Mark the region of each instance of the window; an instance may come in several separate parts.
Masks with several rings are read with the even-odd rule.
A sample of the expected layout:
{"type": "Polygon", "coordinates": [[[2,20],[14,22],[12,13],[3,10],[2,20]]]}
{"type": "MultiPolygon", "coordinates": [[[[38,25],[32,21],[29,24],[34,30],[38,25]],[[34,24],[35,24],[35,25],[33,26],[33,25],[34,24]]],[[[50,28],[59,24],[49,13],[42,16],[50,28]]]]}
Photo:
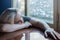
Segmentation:
{"type": "Polygon", "coordinates": [[[53,0],[27,0],[27,4],[28,8],[27,7],[28,11],[26,12],[28,12],[28,16],[34,17],[45,21],[51,23],[53,23],[53,0]]]}
{"type": "Polygon", "coordinates": [[[18,10],[23,16],[25,13],[25,0],[13,0],[13,8],[18,8],[18,10]]]}
{"type": "Polygon", "coordinates": [[[26,14],[25,11],[25,7],[27,7],[26,10],[27,10],[27,14],[28,16],[37,18],[41,20],[43,20],[49,23],[53,23],[53,11],[54,13],[53,8],[53,0],[26,0],[28,1],[24,0],[14,0],[13,3],[13,7],[18,8],[21,14],[24,14],[22,15],[26,14]],[[25,2],[27,2],[26,6],[25,3],[25,2]]]}
{"type": "Polygon", "coordinates": [[[41,20],[43,20],[48,23],[51,27],[54,28],[55,30],[57,30],[57,26],[58,26],[58,16],[57,15],[59,14],[57,13],[58,11],[57,10],[58,10],[58,7],[57,7],[59,4],[57,3],[57,0],[13,0],[13,7],[18,8],[20,12],[22,15],[27,14],[27,16],[34,17],[34,18],[37,18],[41,20]],[[21,8],[22,6],[23,8],[21,8]],[[22,9],[24,9],[22,10],[22,9]],[[22,3],[23,2],[23,3],[22,3]],[[24,4],[24,5],[23,5],[24,4]],[[57,4],[58,4],[58,5],[57,4]],[[22,5],[23,5],[23,6],[22,5]],[[21,10],[21,11],[20,10],[21,10]]]}

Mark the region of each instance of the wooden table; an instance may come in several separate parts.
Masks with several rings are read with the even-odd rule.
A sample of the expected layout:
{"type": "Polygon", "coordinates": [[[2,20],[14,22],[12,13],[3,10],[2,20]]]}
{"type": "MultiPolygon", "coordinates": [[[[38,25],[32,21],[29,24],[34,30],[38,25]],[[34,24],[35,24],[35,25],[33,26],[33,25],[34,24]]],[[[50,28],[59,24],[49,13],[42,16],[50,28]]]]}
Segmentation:
{"type": "Polygon", "coordinates": [[[32,36],[31,36],[33,34],[33,35],[37,33],[37,34],[40,34],[42,37],[44,37],[44,40],[46,39],[46,40],[50,40],[50,38],[45,38],[43,33],[40,31],[36,29],[33,28],[26,28],[26,29],[19,30],[14,32],[11,32],[11,33],[7,33],[1,36],[0,36],[0,40],[11,40],[12,39],[12,40],[18,40],[18,36],[20,36],[21,38],[22,34],[25,34],[25,40],[30,40],[30,39],[32,36]],[[15,39],[13,39],[14,37],[15,39]],[[33,34],[33,33],[35,33],[33,34]]]}

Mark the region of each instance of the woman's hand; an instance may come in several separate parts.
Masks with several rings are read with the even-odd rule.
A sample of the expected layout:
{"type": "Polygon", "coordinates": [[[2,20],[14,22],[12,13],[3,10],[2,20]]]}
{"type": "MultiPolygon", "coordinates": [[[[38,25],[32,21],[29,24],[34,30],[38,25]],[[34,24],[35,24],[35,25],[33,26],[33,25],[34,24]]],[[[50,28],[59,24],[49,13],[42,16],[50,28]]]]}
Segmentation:
{"type": "Polygon", "coordinates": [[[25,25],[29,27],[30,26],[31,26],[33,25],[29,22],[27,21],[26,20],[25,25]]]}
{"type": "Polygon", "coordinates": [[[60,34],[55,31],[53,30],[55,29],[49,28],[51,29],[47,29],[44,33],[45,33],[45,37],[50,37],[54,39],[55,40],[60,40],[60,34]]]}

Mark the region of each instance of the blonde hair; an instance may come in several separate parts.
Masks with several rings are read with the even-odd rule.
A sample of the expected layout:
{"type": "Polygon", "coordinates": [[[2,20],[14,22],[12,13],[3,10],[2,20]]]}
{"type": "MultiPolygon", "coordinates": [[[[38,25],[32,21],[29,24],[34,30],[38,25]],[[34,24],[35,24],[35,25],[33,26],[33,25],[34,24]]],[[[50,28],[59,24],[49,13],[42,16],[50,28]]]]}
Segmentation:
{"type": "Polygon", "coordinates": [[[0,23],[5,23],[14,24],[14,20],[17,13],[17,9],[9,8],[5,10],[0,16],[0,23]]]}

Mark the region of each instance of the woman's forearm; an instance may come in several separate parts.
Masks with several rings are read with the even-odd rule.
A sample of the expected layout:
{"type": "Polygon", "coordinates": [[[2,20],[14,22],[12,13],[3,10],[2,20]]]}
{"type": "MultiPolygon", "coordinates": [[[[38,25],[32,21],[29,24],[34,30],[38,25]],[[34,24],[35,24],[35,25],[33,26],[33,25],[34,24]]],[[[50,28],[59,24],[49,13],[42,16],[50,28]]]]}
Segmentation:
{"type": "Polygon", "coordinates": [[[44,30],[44,31],[48,29],[50,29],[50,27],[46,22],[40,21],[39,20],[39,24],[41,24],[41,28],[45,29],[44,30]]]}
{"type": "Polygon", "coordinates": [[[11,32],[21,29],[28,27],[32,24],[29,23],[27,22],[23,24],[4,24],[4,26],[2,28],[3,32],[11,32]]]}
{"type": "Polygon", "coordinates": [[[46,22],[36,19],[38,20],[34,19],[31,19],[30,22],[34,27],[38,28],[43,31],[48,30],[46,29],[50,29],[50,27],[46,22]]]}

